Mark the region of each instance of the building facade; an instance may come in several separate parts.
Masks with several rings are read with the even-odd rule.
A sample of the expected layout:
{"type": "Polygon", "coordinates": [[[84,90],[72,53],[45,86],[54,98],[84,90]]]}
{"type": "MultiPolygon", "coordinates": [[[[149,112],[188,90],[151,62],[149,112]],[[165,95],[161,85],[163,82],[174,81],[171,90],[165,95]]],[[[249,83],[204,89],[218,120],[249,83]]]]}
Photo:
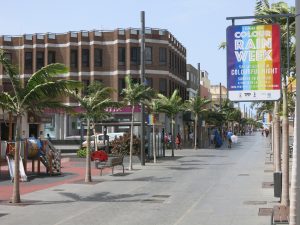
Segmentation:
{"type": "MultiPolygon", "coordinates": [[[[110,31],[101,31],[95,30],[91,31],[69,32],[59,34],[53,33],[12,36],[0,36],[0,48],[5,50],[7,59],[18,68],[22,82],[26,83],[28,79],[33,73],[47,64],[56,63],[63,63],[69,68],[69,72],[59,76],[60,78],[78,80],[83,82],[85,87],[97,80],[107,86],[113,87],[116,91],[112,94],[112,99],[116,101],[122,100],[120,93],[125,87],[125,76],[130,74],[135,81],[139,82],[140,72],[140,38],[139,29],[128,28],[130,29],[118,29],[110,31]]],[[[145,40],[145,72],[146,84],[160,93],[168,96],[176,89],[178,89],[182,98],[187,99],[186,82],[186,49],[169,31],[161,29],[150,29],[146,29],[145,40]]],[[[45,112],[43,116],[39,116],[31,114],[25,115],[23,120],[23,124],[25,136],[33,134],[37,135],[43,132],[45,136],[49,132],[52,138],[63,139],[72,136],[79,135],[78,118],[67,114],[63,112],[59,113],[49,111],[45,112]]],[[[0,91],[11,91],[11,85],[5,74],[0,64],[0,91]]],[[[111,112],[121,121],[128,121],[130,117],[127,109],[111,112]]],[[[1,122],[2,139],[6,139],[5,135],[7,127],[8,113],[1,122]]],[[[69,97],[61,100],[71,106],[78,107],[78,103],[73,101],[69,97]]]]}
{"type": "Polygon", "coordinates": [[[211,85],[210,92],[211,92],[213,107],[214,107],[218,109],[220,107],[220,103],[224,102],[227,98],[227,88],[225,86],[221,85],[211,85]]]}

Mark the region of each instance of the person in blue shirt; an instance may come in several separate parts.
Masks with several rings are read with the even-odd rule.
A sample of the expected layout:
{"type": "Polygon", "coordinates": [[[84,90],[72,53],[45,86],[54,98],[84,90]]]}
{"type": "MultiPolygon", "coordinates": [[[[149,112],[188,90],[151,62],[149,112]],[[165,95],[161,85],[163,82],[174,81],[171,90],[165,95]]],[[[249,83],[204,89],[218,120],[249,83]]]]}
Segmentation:
{"type": "Polygon", "coordinates": [[[231,137],[233,134],[230,129],[227,133],[228,147],[228,148],[232,148],[231,147],[232,142],[231,137]]]}

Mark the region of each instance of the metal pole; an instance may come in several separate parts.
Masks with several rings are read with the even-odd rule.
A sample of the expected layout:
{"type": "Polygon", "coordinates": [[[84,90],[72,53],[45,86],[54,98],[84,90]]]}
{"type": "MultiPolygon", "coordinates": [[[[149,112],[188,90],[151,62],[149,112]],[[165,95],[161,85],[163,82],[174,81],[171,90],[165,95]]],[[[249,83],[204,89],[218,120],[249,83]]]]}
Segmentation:
{"type": "Polygon", "coordinates": [[[244,104],[243,117],[243,118],[247,118],[246,117],[245,114],[246,116],[245,111],[245,104],[244,104]]]}
{"type": "Polygon", "coordinates": [[[219,88],[219,99],[220,97],[219,101],[220,107],[220,112],[222,109],[222,98],[221,87],[221,83],[220,81],[219,88]]]}
{"type": "MultiPolygon", "coordinates": [[[[143,86],[144,85],[145,69],[145,12],[143,11],[141,11],[141,65],[140,82],[143,86]]],[[[144,139],[145,133],[145,123],[144,110],[144,106],[145,105],[141,104],[141,147],[140,145],[141,153],[141,165],[145,165],[145,147],[144,149],[145,143],[145,137],[144,139]]],[[[148,144],[148,149],[149,147],[149,142],[148,144]]]]}
{"type": "MultiPolygon", "coordinates": [[[[202,119],[200,114],[199,116],[199,124],[198,122],[199,128],[198,137],[194,137],[197,138],[200,142],[196,144],[200,147],[198,148],[201,148],[202,142],[202,119]],[[198,138],[199,136],[199,140],[198,138]]],[[[198,63],[198,66],[199,80],[200,78],[199,83],[200,81],[199,86],[199,90],[198,88],[199,94],[200,99],[201,97],[201,70],[200,63],[198,63]]]]}

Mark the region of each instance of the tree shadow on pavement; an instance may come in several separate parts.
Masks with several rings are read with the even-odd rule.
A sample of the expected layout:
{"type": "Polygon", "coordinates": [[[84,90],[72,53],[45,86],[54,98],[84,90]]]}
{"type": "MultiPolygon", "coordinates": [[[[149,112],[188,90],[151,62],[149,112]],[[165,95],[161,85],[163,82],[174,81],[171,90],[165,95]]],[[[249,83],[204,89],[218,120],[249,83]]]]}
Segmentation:
{"type": "Polygon", "coordinates": [[[141,201],[141,196],[146,196],[146,194],[145,193],[137,194],[112,194],[109,192],[105,192],[97,193],[87,196],[81,196],[77,194],[69,192],[62,192],[58,194],[60,194],[71,199],[76,202],[80,201],[97,202],[137,202],[141,201]]]}
{"type": "Polygon", "coordinates": [[[177,166],[179,167],[172,166],[174,167],[167,167],[168,169],[175,170],[183,170],[181,171],[190,170],[199,170],[203,168],[193,167],[183,167],[177,166]]]}
{"type": "Polygon", "coordinates": [[[152,176],[148,176],[146,177],[142,177],[130,179],[123,179],[109,180],[112,181],[141,181],[146,182],[144,181],[151,182],[174,182],[172,181],[171,181],[172,177],[158,177],[152,176]]]}
{"type": "Polygon", "coordinates": [[[38,200],[32,200],[22,199],[21,203],[15,203],[15,204],[8,201],[0,201],[0,205],[11,206],[16,206],[23,207],[33,205],[45,205],[58,204],[62,204],[71,203],[75,201],[69,200],[52,201],[38,200]]]}

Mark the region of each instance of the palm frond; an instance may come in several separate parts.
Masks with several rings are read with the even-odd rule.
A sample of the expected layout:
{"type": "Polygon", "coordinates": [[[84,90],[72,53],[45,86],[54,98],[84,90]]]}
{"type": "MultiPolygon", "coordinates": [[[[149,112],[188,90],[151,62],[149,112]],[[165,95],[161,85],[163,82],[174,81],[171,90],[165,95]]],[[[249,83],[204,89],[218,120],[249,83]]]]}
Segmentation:
{"type": "Polygon", "coordinates": [[[58,63],[53,63],[55,64],[50,64],[42,68],[33,74],[28,81],[27,86],[26,84],[25,90],[29,90],[26,92],[28,92],[34,88],[37,85],[51,81],[55,78],[56,75],[60,75],[64,74],[68,72],[68,70],[65,65],[58,63]]]}
{"type": "Polygon", "coordinates": [[[80,82],[71,80],[58,80],[54,81],[45,81],[44,83],[40,83],[30,89],[29,88],[31,86],[27,86],[28,88],[25,93],[22,100],[21,105],[27,105],[31,104],[31,102],[36,100],[39,99],[50,98],[48,97],[54,98],[66,95],[70,93],[69,91],[76,88],[80,88],[82,86],[80,82]]]}
{"type": "Polygon", "coordinates": [[[18,106],[16,102],[15,103],[15,98],[10,95],[10,94],[6,92],[2,92],[1,94],[0,92],[0,106],[5,110],[16,112],[18,110],[18,106]]]}

